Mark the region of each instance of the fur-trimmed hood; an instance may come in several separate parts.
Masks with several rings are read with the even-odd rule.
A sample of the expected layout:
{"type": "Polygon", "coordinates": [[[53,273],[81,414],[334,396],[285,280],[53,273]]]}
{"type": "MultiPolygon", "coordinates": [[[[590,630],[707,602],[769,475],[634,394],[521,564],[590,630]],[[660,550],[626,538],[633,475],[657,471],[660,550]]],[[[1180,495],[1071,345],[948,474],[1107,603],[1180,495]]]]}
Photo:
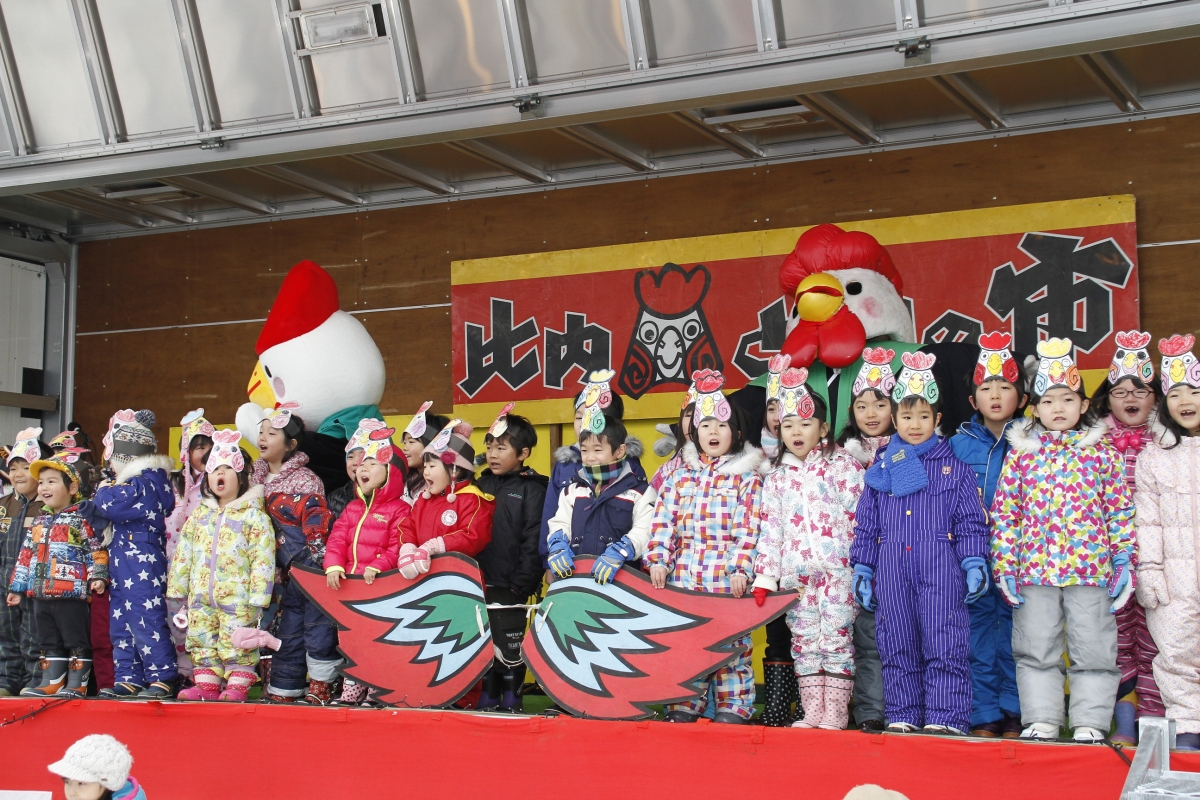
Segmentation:
{"type": "MultiPolygon", "coordinates": [[[[747,442],[741,454],[734,456],[725,456],[717,471],[722,474],[734,475],[755,473],[764,474],[770,471],[770,463],[765,457],[761,449],[747,442]]],[[[689,469],[700,470],[705,467],[699,456],[698,450],[693,442],[688,441],[680,452],[681,458],[689,469]]]]}
{"type": "Polygon", "coordinates": [[[156,455],[146,455],[137,457],[121,468],[116,474],[114,483],[118,484],[127,483],[129,480],[147,470],[153,470],[160,469],[169,475],[174,467],[176,462],[168,456],[156,455]]]}
{"type": "MultiPolygon", "coordinates": [[[[247,507],[256,500],[261,501],[264,497],[264,490],[262,485],[254,484],[244,493],[227,504],[225,508],[226,511],[233,511],[247,507]]],[[[215,509],[219,508],[219,504],[216,498],[205,496],[203,499],[203,504],[210,508],[215,509]]]]}
{"type": "MultiPolygon", "coordinates": [[[[581,463],[580,450],[575,446],[561,446],[553,453],[555,462],[564,464],[581,463]]],[[[629,434],[625,440],[626,458],[640,459],[644,453],[644,446],[640,438],[629,434]]]]}
{"type": "MultiPolygon", "coordinates": [[[[1040,423],[1031,419],[1024,422],[1018,421],[1011,426],[1006,436],[1013,449],[1019,453],[1026,454],[1038,452],[1043,446],[1043,435],[1049,433],[1040,423]]],[[[1063,432],[1062,436],[1065,444],[1078,449],[1094,447],[1102,442],[1109,428],[1104,421],[1097,421],[1084,430],[1063,432]]]]}
{"type": "Polygon", "coordinates": [[[872,450],[868,450],[860,437],[852,437],[848,439],[841,447],[865,468],[870,466],[878,450],[884,448],[891,437],[892,436],[869,437],[877,446],[872,450]]]}

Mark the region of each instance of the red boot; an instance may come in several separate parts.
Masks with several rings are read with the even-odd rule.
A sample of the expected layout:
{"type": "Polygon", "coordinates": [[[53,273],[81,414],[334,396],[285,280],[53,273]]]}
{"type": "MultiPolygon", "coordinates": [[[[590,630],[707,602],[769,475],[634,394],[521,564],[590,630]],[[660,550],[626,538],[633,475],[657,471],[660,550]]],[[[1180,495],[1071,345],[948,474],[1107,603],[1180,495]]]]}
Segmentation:
{"type": "Polygon", "coordinates": [[[221,698],[221,678],[211,669],[198,667],[193,670],[194,685],[180,691],[176,699],[187,701],[215,701],[221,698]]]}

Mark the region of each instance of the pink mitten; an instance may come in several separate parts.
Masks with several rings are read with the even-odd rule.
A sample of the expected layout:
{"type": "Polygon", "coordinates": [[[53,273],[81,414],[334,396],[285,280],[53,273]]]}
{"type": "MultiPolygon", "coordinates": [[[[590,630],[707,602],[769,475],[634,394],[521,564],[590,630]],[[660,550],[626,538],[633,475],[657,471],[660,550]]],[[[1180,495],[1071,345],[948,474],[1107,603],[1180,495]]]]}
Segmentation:
{"type": "Polygon", "coordinates": [[[231,642],[235,648],[245,650],[252,650],[264,647],[278,651],[282,644],[281,640],[271,635],[266,631],[255,628],[239,627],[234,630],[231,636],[231,642]]]}
{"type": "Polygon", "coordinates": [[[401,546],[398,557],[397,566],[402,577],[411,580],[416,578],[420,572],[415,563],[415,559],[418,549],[416,545],[410,543],[406,543],[401,546]]]}
{"type": "Polygon", "coordinates": [[[420,547],[431,555],[442,554],[446,552],[444,541],[442,537],[434,537],[423,543],[420,547]]]}

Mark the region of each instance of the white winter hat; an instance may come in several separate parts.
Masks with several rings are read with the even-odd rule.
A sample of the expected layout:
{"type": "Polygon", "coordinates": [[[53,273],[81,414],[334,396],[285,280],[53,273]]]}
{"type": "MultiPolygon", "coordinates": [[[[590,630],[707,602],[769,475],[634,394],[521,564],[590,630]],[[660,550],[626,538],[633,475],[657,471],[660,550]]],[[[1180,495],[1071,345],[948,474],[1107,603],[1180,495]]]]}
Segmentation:
{"type": "Polygon", "coordinates": [[[62,759],[48,766],[48,770],[65,778],[87,783],[98,783],[110,791],[117,791],[127,783],[133,760],[126,746],[110,735],[104,734],[93,734],[78,740],[68,748],[62,759]]]}

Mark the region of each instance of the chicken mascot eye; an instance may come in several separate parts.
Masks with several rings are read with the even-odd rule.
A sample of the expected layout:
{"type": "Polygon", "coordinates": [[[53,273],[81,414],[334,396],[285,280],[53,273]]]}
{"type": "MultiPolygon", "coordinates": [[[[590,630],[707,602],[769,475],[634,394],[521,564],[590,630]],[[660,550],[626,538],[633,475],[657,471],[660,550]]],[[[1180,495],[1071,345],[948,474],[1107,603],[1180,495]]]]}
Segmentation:
{"type": "Polygon", "coordinates": [[[863,290],[862,283],[854,281],[847,284],[845,288],[848,295],[858,295],[862,293],[863,290]]]}
{"type": "Polygon", "coordinates": [[[691,341],[695,340],[699,335],[701,331],[701,325],[695,320],[688,320],[683,327],[683,334],[686,340],[691,341]]]}
{"type": "Polygon", "coordinates": [[[654,323],[646,321],[639,330],[639,338],[645,343],[649,345],[654,343],[658,337],[658,328],[654,323]]]}

